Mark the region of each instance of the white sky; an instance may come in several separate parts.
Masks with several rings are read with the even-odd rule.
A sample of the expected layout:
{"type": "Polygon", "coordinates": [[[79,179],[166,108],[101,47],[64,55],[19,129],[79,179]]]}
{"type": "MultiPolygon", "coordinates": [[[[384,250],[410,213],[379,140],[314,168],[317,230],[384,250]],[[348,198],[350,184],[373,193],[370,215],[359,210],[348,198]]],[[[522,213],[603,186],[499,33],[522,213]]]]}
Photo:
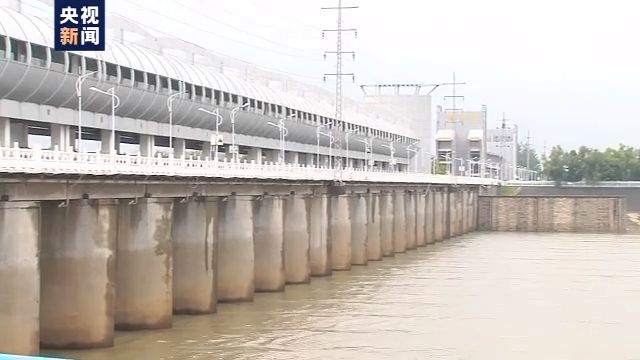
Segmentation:
{"type": "MultiPolygon", "coordinates": [[[[361,97],[358,83],[436,83],[450,81],[454,70],[459,80],[468,83],[458,91],[465,96],[464,108],[476,111],[485,103],[489,110],[489,127],[497,126],[503,112],[521,128],[521,136],[530,129],[535,147],[541,151],[545,142],[549,150],[555,143],[574,148],[583,144],[596,147],[617,146],[618,142],[639,147],[640,111],[636,105],[637,88],[640,83],[639,4],[630,0],[589,1],[551,0],[521,1],[471,0],[424,1],[418,0],[343,0],[344,5],[360,5],[359,9],[346,11],[344,18],[344,27],[358,27],[358,40],[346,34],[345,50],[354,49],[357,53],[355,63],[348,58],[344,71],[356,71],[356,83],[345,77],[345,92],[353,97],[361,97]]],[[[338,0],[269,0],[200,1],[194,0],[107,0],[108,10],[224,54],[285,72],[302,75],[304,80],[321,85],[323,72],[334,72],[332,56],[322,61],[323,50],[335,50],[335,37],[330,33],[322,40],[321,29],[335,27],[335,13],[319,9],[323,6],[334,6],[338,0]]],[[[434,93],[434,109],[451,90],[444,88],[434,93]]],[[[334,79],[328,78],[325,86],[332,90],[334,79]]]]}

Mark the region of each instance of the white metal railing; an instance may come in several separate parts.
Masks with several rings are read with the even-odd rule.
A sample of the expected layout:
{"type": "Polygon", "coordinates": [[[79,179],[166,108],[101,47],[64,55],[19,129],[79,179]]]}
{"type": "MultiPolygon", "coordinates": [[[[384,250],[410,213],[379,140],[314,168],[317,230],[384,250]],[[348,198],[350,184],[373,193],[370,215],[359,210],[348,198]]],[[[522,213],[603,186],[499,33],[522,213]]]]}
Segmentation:
{"type": "Polygon", "coordinates": [[[9,148],[0,148],[0,173],[53,174],[106,175],[132,175],[186,177],[302,180],[324,181],[331,180],[341,180],[347,182],[376,182],[399,183],[473,184],[484,185],[497,184],[499,180],[486,178],[445,175],[435,175],[423,173],[382,171],[384,170],[346,169],[342,170],[294,164],[260,164],[243,162],[216,161],[207,159],[147,157],[126,155],[83,153],[48,150],[9,148]]]}

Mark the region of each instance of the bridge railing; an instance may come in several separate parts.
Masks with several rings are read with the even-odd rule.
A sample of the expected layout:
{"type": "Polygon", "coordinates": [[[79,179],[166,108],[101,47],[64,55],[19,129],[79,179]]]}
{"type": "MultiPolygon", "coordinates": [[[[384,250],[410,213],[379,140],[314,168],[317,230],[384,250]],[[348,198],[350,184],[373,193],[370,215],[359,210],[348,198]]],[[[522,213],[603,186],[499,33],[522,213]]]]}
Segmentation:
{"type": "Polygon", "coordinates": [[[206,159],[149,157],[109,154],[67,152],[52,150],[9,148],[0,148],[0,173],[43,174],[114,175],[166,176],[177,177],[230,178],[301,180],[319,181],[340,180],[347,182],[426,183],[497,184],[497,180],[474,177],[457,177],[449,175],[437,175],[422,173],[356,169],[335,169],[295,164],[266,163],[262,164],[243,162],[217,161],[206,159]]]}

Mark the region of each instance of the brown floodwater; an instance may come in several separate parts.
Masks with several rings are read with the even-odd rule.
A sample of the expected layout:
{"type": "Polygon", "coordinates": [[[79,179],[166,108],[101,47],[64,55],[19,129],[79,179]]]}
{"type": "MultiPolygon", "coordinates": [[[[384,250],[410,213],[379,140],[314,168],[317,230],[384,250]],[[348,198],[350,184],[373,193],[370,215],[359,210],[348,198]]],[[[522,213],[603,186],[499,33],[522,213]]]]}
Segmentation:
{"type": "Polygon", "coordinates": [[[218,314],[206,316],[173,316],[173,329],[159,331],[117,332],[115,348],[97,350],[49,353],[80,359],[431,359],[640,359],[640,236],[617,235],[476,233],[376,262],[345,272],[335,272],[331,278],[314,278],[310,285],[287,286],[285,293],[257,294],[254,303],[220,304],[218,314]]]}

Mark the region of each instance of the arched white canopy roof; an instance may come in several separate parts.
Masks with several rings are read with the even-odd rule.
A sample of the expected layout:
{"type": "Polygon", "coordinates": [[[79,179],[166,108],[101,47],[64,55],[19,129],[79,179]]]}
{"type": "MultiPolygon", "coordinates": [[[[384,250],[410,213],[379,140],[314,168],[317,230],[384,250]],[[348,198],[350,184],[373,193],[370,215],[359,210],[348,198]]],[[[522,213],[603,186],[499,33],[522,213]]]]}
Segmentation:
{"type": "MultiPolygon", "coordinates": [[[[124,44],[113,40],[107,42],[105,52],[73,52],[79,55],[93,58],[118,65],[183,81],[199,86],[203,86],[253,99],[331,118],[335,113],[333,105],[322,101],[308,99],[304,97],[273,89],[256,82],[244,81],[230,74],[222,73],[212,67],[190,64],[169,54],[159,54],[154,50],[131,44],[124,44]]],[[[52,48],[53,44],[53,27],[42,19],[19,12],[5,7],[0,7],[0,34],[19,40],[52,48]]],[[[344,120],[348,122],[406,136],[412,136],[412,132],[408,129],[385,121],[377,116],[371,116],[360,110],[347,108],[344,112],[344,120]]]]}

